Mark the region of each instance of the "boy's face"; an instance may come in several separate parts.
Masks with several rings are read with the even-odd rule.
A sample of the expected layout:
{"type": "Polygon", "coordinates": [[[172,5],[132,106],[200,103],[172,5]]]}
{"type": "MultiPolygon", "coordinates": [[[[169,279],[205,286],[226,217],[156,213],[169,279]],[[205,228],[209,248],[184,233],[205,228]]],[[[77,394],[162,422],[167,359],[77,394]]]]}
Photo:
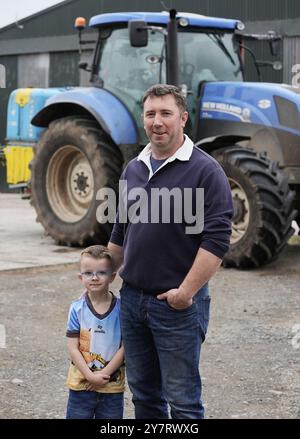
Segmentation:
{"type": "Polygon", "coordinates": [[[98,259],[92,257],[88,255],[83,255],[80,266],[81,272],[78,276],[81,282],[89,293],[102,293],[107,292],[109,283],[113,281],[115,275],[112,271],[112,265],[110,261],[106,258],[98,259]],[[91,273],[98,273],[97,277],[91,273]]]}

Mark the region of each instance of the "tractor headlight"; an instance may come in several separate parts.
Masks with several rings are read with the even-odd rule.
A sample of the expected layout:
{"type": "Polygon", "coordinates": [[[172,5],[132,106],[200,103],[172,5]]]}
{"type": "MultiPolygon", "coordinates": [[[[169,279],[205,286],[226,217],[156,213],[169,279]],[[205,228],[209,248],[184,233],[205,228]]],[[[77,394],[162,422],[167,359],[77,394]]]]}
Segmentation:
{"type": "Polygon", "coordinates": [[[181,17],[178,21],[179,25],[182,27],[187,27],[189,23],[187,18],[185,18],[181,17]]]}

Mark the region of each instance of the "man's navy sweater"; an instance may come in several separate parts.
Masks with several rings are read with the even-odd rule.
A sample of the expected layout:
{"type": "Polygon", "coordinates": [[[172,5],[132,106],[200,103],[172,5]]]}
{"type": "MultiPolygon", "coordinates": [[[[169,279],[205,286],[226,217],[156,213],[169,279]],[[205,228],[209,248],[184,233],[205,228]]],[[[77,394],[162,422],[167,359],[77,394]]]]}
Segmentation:
{"type": "Polygon", "coordinates": [[[149,181],[149,171],[145,163],[136,158],[129,163],[121,176],[121,180],[126,180],[128,187],[128,192],[133,188],[142,188],[146,190],[149,198],[151,188],[190,188],[204,188],[204,226],[202,232],[198,234],[186,234],[186,222],[176,223],[172,222],[168,224],[162,223],[120,223],[118,214],[112,233],[110,241],[116,245],[123,246],[124,254],[124,261],[120,274],[123,280],[135,287],[149,290],[166,291],[173,288],[178,288],[191,268],[199,248],[203,248],[222,259],[228,249],[231,231],[231,220],[233,212],[231,192],[226,175],[218,163],[210,156],[195,146],[189,161],[181,161],[177,159],[167,164],[156,172],[149,181]]]}

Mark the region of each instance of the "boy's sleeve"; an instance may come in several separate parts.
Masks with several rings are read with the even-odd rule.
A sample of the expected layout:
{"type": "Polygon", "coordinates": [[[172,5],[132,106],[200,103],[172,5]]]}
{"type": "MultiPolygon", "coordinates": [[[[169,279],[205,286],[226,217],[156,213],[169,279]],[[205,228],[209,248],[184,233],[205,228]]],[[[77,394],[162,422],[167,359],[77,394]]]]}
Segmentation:
{"type": "Polygon", "coordinates": [[[77,313],[73,305],[71,305],[68,318],[66,336],[69,337],[79,337],[80,333],[80,324],[78,318],[77,313]]]}

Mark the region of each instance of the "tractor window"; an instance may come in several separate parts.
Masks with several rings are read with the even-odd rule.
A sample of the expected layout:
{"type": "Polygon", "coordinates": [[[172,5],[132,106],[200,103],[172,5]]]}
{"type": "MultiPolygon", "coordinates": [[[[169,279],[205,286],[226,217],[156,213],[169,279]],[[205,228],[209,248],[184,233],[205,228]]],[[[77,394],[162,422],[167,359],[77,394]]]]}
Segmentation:
{"type": "MultiPolygon", "coordinates": [[[[130,45],[127,27],[111,29],[107,33],[107,37],[100,40],[100,58],[98,75],[105,88],[115,94],[131,111],[139,129],[141,143],[147,142],[144,131],[141,116],[142,109],[141,104],[141,98],[145,91],[152,85],[166,82],[165,43],[163,34],[156,32],[149,32],[148,47],[135,48],[130,45]]],[[[199,84],[203,81],[239,81],[243,80],[238,53],[235,47],[232,34],[190,32],[180,31],[178,35],[179,84],[185,84],[188,91],[187,99],[190,117],[187,132],[191,135],[194,124],[197,106],[199,84]]]]}
{"type": "Polygon", "coordinates": [[[187,84],[189,89],[194,90],[202,80],[211,81],[243,81],[237,49],[235,51],[233,36],[232,34],[228,34],[180,32],[178,40],[179,42],[179,57],[180,61],[179,68],[179,72],[180,82],[187,84]]]}
{"type": "Polygon", "coordinates": [[[149,34],[149,41],[147,47],[135,48],[130,45],[128,31],[128,28],[114,29],[108,39],[102,41],[102,46],[99,73],[99,76],[103,83],[104,88],[111,91],[125,103],[133,114],[136,121],[140,129],[140,133],[144,138],[144,131],[142,126],[141,115],[142,110],[141,103],[141,99],[146,89],[159,82],[166,82],[165,73],[165,60],[160,62],[164,45],[164,38],[161,34],[157,32],[149,34]]]}
{"type": "Polygon", "coordinates": [[[201,33],[197,32],[179,32],[178,37],[179,65],[179,83],[186,84],[188,91],[188,103],[190,119],[192,125],[195,118],[197,106],[199,85],[202,81],[241,81],[243,80],[240,62],[237,49],[235,48],[233,34],[201,33]]]}

